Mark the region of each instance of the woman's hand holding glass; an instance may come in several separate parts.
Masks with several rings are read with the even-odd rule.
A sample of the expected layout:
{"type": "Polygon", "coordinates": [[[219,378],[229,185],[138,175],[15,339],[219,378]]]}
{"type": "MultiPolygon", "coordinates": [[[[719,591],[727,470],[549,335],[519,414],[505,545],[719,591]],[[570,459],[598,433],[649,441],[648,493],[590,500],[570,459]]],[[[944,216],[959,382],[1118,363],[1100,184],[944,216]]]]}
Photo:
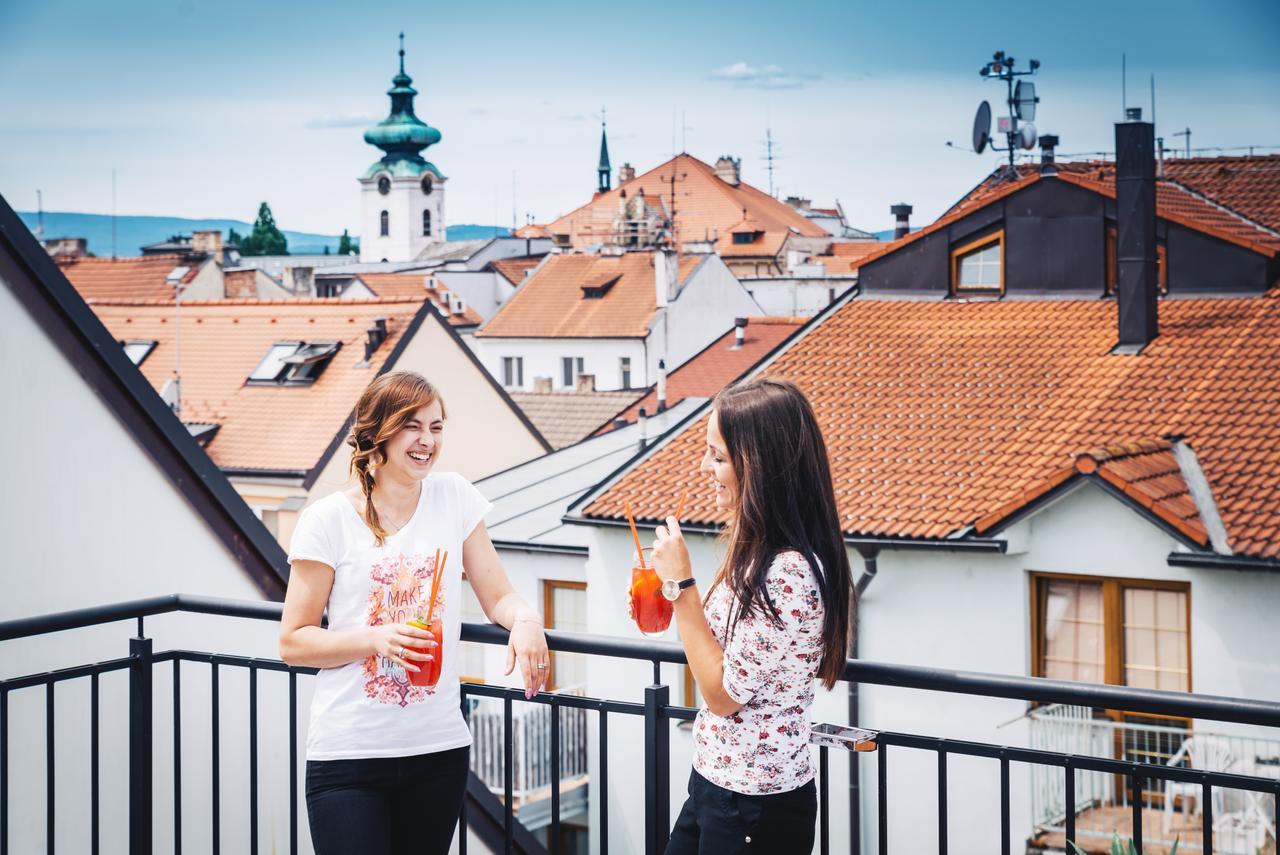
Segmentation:
{"type": "Polygon", "coordinates": [[[399,623],[373,626],[368,628],[371,636],[371,646],[374,654],[399,664],[407,670],[416,672],[421,669],[410,660],[422,662],[434,659],[432,654],[419,653],[412,648],[436,648],[436,642],[430,632],[408,624],[399,623]]]}

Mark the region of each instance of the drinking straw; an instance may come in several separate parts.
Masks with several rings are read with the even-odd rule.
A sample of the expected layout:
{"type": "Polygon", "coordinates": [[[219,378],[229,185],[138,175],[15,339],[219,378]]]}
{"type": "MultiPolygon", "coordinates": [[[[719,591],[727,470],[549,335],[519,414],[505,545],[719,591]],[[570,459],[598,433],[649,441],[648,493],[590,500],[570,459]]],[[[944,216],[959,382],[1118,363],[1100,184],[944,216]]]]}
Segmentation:
{"type": "MultiPolygon", "coordinates": [[[[443,565],[441,561],[441,553],[439,548],[437,548],[434,559],[432,584],[427,603],[427,610],[425,616],[425,621],[430,623],[432,619],[432,614],[438,592],[440,581],[443,571],[443,565]]],[[[445,559],[447,562],[447,550],[445,553],[445,559]]]]}
{"type": "Polygon", "coordinates": [[[643,551],[634,519],[628,500],[624,500],[624,508],[633,536],[639,563],[642,570],[647,569],[644,562],[643,551]]]}
{"type": "Polygon", "coordinates": [[[675,516],[677,523],[680,522],[683,507],[687,498],[688,492],[689,491],[685,490],[682,493],[676,509],[675,516]]]}

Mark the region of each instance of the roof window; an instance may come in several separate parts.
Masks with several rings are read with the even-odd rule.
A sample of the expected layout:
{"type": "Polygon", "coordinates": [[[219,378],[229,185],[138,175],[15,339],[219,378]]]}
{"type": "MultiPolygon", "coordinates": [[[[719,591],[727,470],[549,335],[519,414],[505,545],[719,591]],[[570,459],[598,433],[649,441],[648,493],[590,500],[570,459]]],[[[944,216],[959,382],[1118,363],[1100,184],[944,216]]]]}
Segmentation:
{"type": "Polygon", "coordinates": [[[1004,279],[1003,274],[1003,230],[954,249],[951,254],[952,266],[952,293],[976,292],[980,293],[1003,292],[1004,279]]]}
{"type": "Polygon", "coordinates": [[[314,382],[327,366],[341,346],[341,342],[284,342],[274,344],[254,371],[249,375],[248,383],[261,385],[270,384],[308,385],[314,382]]]}
{"type": "Polygon", "coordinates": [[[763,235],[763,232],[755,231],[740,231],[738,232],[733,232],[732,239],[733,244],[749,244],[753,243],[763,235]]]}
{"type": "Polygon", "coordinates": [[[157,345],[156,340],[134,340],[126,342],[122,341],[121,343],[127,356],[135,366],[141,365],[144,360],[148,357],[157,345]]]}
{"type": "Polygon", "coordinates": [[[607,274],[589,281],[581,286],[584,299],[602,299],[607,292],[621,279],[621,274],[607,274]]]}

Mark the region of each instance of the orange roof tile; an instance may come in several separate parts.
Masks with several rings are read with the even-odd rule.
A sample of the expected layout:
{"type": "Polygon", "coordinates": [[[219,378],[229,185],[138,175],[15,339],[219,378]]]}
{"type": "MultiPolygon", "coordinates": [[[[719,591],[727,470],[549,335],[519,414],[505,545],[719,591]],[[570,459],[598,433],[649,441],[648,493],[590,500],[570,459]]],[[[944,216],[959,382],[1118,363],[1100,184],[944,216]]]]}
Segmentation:
{"type": "MultiPolygon", "coordinates": [[[[807,318],[765,316],[748,318],[744,342],[740,348],[735,348],[735,331],[730,331],[670,373],[667,380],[667,406],[672,407],[688,397],[712,397],[725,386],[745,373],[807,322],[807,318]]],[[[656,387],[650,387],[649,393],[618,414],[610,414],[610,422],[602,426],[596,434],[607,432],[612,426],[612,418],[620,417],[631,423],[637,419],[642,408],[650,415],[655,414],[657,403],[656,387]]]]}
{"type": "MultiPolygon", "coordinates": [[[[307,472],[315,466],[350,414],[361,391],[377,373],[415,317],[424,309],[423,300],[234,300],[184,301],[181,306],[182,390],[182,419],[187,422],[207,422],[221,425],[206,449],[219,468],[307,472]],[[275,342],[342,342],[342,347],[316,381],[310,386],[247,385],[246,380],[275,342]],[[366,331],[377,317],[387,318],[388,338],[373,354],[369,367],[356,367],[364,358],[366,331]]],[[[93,310],[118,340],[154,340],[159,342],[138,368],[158,391],[173,376],[175,355],[175,312],[173,304],[110,301],[93,304],[93,310]]]]}
{"type": "MultiPolygon", "coordinates": [[[[429,274],[417,273],[361,273],[356,276],[379,297],[403,300],[420,300],[428,296],[437,307],[445,307],[445,299],[440,288],[430,285],[435,281],[429,274]]],[[[461,314],[444,313],[452,326],[475,326],[483,322],[483,318],[470,307],[466,307],[461,314]]]]}
{"type": "MultiPolygon", "coordinates": [[[[854,299],[771,362],[767,371],[796,380],[812,399],[828,444],[843,529],[851,535],[939,539],[962,531],[1060,473],[1084,449],[1108,446],[1119,438],[1181,435],[1195,450],[1216,499],[1232,550],[1243,555],[1280,558],[1280,387],[1280,288],[1261,297],[1236,299],[1187,298],[1160,302],[1160,336],[1138,356],[1112,356],[1117,326],[1114,300],[969,302],[854,299]]],[[[697,468],[704,442],[705,417],[635,467],[584,509],[587,516],[621,519],[624,498],[644,519],[658,519],[682,486],[703,487],[697,468]]],[[[724,523],[707,489],[690,493],[686,518],[699,523],[724,523]]]]}
{"type": "MultiPolygon", "coordinates": [[[[649,324],[657,311],[654,252],[629,252],[616,256],[565,254],[551,256],[516,292],[476,334],[480,337],[642,338],[648,335],[649,324]],[[599,299],[585,297],[584,286],[606,282],[614,277],[618,279],[599,299]]],[[[683,284],[692,271],[706,256],[686,255],[680,257],[679,280],[683,284]]]]}
{"type": "Polygon", "coordinates": [[[1165,172],[1167,177],[1254,221],[1276,230],[1280,230],[1280,153],[1272,155],[1178,159],[1166,159],[1165,172]]]}
{"type": "Polygon", "coordinates": [[[545,224],[534,224],[530,223],[517,229],[512,233],[514,237],[527,238],[545,238],[550,237],[545,224]]]}
{"type": "Polygon", "coordinates": [[[175,290],[165,279],[177,267],[189,267],[182,279],[183,284],[189,283],[199,273],[199,264],[177,254],[124,258],[104,258],[86,257],[57,259],[59,267],[86,302],[109,299],[152,300],[173,300],[175,290]]]}
{"type": "Polygon", "coordinates": [[[829,274],[854,272],[861,266],[865,259],[892,245],[892,242],[872,241],[833,243],[826,254],[809,256],[809,262],[823,264],[829,274]]]}
{"type": "Polygon", "coordinates": [[[545,256],[524,256],[498,260],[490,262],[489,267],[501,275],[514,285],[519,286],[523,281],[527,273],[542,262],[545,256]]]}
{"type": "Polygon", "coordinates": [[[733,245],[729,230],[744,219],[744,209],[771,238],[768,245],[779,249],[787,234],[829,238],[827,232],[795,209],[744,182],[734,186],[717,177],[713,167],[688,154],[681,154],[606,193],[597,194],[588,203],[548,224],[545,229],[550,233],[568,235],[572,246],[581,250],[602,242],[610,236],[622,193],[630,197],[640,191],[660,209],[672,210],[672,178],[674,172],[676,223],[680,242],[714,238],[721,254],[733,245]]]}

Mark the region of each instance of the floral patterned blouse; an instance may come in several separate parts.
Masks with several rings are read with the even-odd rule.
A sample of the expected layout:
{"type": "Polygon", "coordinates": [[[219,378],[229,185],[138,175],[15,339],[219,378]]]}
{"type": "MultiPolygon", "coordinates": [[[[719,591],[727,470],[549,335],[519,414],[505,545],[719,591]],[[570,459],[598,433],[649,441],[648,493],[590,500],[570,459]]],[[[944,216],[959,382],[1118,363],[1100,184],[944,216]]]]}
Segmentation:
{"type": "Polygon", "coordinates": [[[730,717],[720,717],[703,706],[694,723],[694,768],[705,778],[718,786],[744,794],[772,794],[796,789],[815,777],[809,747],[810,729],[809,710],[814,697],[813,682],[822,657],[824,612],[817,581],[807,561],[799,552],[789,551],[776,555],[766,575],[767,595],[781,624],[756,612],[740,616],[729,638],[730,617],[738,604],[726,585],[717,585],[703,607],[711,628],[724,651],[724,689],[733,700],[744,705],[730,717]]]}

